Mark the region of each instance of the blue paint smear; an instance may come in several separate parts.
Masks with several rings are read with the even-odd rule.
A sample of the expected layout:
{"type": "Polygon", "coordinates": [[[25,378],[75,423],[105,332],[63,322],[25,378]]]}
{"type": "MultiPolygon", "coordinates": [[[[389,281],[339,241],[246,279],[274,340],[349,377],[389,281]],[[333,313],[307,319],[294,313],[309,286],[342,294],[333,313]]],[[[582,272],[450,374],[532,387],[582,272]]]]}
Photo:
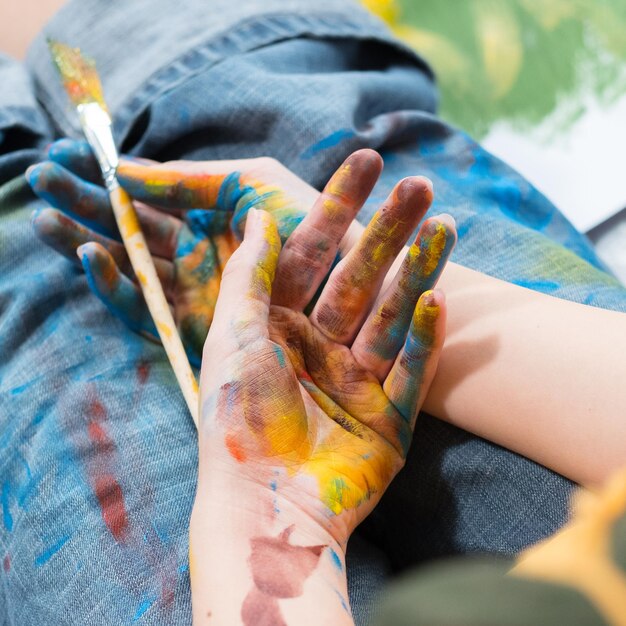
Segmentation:
{"type": "Polygon", "coordinates": [[[516,285],[537,291],[545,293],[550,293],[558,290],[560,288],[560,284],[552,281],[538,280],[531,280],[520,279],[512,281],[516,285]]]}
{"type": "Polygon", "coordinates": [[[334,566],[341,572],[343,572],[343,565],[340,557],[331,547],[330,549],[330,555],[334,566]]]}
{"type": "Polygon", "coordinates": [[[11,395],[18,395],[39,381],[43,378],[43,374],[38,376],[37,376],[26,383],[22,385],[14,387],[11,391],[11,395]]]}
{"type": "Polygon", "coordinates": [[[10,485],[7,480],[3,485],[2,490],[1,497],[4,525],[7,531],[11,532],[13,528],[13,519],[10,510],[9,505],[10,489],[10,485]]]}
{"type": "Polygon", "coordinates": [[[321,151],[334,147],[344,140],[355,136],[355,132],[351,129],[341,129],[312,145],[302,153],[301,158],[304,159],[309,159],[311,158],[321,151]]]}
{"type": "Polygon", "coordinates": [[[157,598],[156,594],[152,594],[145,597],[138,607],[136,612],[132,620],[134,622],[138,621],[150,608],[153,605],[157,598]]]}
{"type": "Polygon", "coordinates": [[[65,535],[55,543],[35,558],[35,563],[38,568],[46,564],[65,544],[70,539],[70,535],[65,535]]]}
{"type": "Polygon", "coordinates": [[[339,598],[342,606],[344,610],[350,614],[352,614],[351,613],[350,609],[341,593],[336,589],[335,588],[335,592],[339,598]]]}
{"type": "Polygon", "coordinates": [[[157,523],[153,521],[152,525],[155,532],[160,541],[165,545],[169,544],[170,538],[167,529],[159,527],[157,523]]]}
{"type": "Polygon", "coordinates": [[[284,368],[286,364],[285,365],[285,360],[284,355],[282,350],[279,346],[275,345],[273,348],[281,368],[284,368]]]}

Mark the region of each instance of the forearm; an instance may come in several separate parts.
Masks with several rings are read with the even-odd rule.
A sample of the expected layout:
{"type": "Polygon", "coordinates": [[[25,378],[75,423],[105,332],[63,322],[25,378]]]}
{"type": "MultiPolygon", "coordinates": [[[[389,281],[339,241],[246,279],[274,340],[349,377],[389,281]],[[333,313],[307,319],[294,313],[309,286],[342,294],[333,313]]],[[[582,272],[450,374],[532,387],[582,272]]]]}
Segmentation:
{"type": "Polygon", "coordinates": [[[250,626],[261,624],[283,625],[332,624],[349,626],[353,624],[348,603],[344,550],[330,535],[296,509],[290,502],[272,496],[264,497],[254,489],[248,493],[242,482],[233,480],[232,486],[222,479],[219,485],[211,485],[211,480],[200,479],[190,527],[190,569],[194,624],[226,624],[250,626]]]}
{"type": "Polygon", "coordinates": [[[446,342],[436,377],[424,406],[427,412],[526,456],[582,484],[594,484],[604,479],[610,472],[623,464],[626,457],[626,357],[626,315],[562,300],[507,283],[454,264],[448,264],[440,282],[447,295],[449,310],[446,342]]]}

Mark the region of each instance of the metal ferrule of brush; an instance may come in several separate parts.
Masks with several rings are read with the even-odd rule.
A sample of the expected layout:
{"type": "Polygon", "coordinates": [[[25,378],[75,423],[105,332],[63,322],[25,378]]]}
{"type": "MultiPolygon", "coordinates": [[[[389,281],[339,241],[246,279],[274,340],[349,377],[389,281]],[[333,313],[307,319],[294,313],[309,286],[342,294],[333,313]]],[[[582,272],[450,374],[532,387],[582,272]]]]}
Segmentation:
{"type": "Polygon", "coordinates": [[[119,160],[117,150],[113,139],[110,116],[98,103],[93,102],[80,104],[77,108],[84,133],[99,163],[107,190],[111,191],[120,186],[115,176],[119,160]]]}

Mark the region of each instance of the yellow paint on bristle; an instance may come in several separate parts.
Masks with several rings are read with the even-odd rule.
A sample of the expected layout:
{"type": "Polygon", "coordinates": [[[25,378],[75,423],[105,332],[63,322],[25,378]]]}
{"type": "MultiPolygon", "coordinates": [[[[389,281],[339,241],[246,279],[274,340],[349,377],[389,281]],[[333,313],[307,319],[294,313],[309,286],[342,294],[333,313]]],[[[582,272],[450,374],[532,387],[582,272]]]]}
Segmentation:
{"type": "Polygon", "coordinates": [[[99,77],[93,60],[83,56],[79,48],[74,48],[54,40],[48,40],[48,45],[55,65],[62,79],[64,87],[70,99],[75,106],[92,102],[96,102],[106,111],[106,106],[99,77]]]}

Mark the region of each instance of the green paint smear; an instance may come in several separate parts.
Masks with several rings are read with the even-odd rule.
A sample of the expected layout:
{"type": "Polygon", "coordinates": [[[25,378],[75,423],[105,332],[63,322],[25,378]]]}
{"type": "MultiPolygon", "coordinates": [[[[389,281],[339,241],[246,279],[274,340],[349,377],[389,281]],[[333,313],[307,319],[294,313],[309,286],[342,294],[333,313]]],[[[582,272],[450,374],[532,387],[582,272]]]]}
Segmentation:
{"type": "Polygon", "coordinates": [[[564,132],[585,112],[579,97],[581,93],[593,93],[602,106],[607,106],[626,93],[626,72],[623,68],[626,55],[626,2],[620,0],[457,0],[398,0],[400,29],[398,33],[430,62],[437,74],[441,95],[441,115],[480,139],[496,121],[506,120],[521,131],[533,127],[566,102],[567,113],[559,122],[559,131],[564,132]]]}

